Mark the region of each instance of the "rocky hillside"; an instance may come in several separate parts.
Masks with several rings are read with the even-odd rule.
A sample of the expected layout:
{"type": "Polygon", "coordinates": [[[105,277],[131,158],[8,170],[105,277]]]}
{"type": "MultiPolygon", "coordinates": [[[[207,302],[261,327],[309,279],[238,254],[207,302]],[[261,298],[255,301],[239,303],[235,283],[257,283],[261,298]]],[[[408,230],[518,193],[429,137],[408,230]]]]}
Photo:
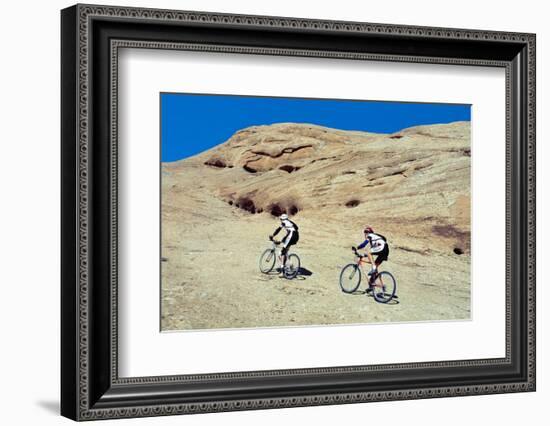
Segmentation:
{"type": "Polygon", "coordinates": [[[470,318],[470,125],[466,121],[451,124],[414,127],[391,135],[344,131],[303,124],[280,124],[243,129],[222,144],[197,156],[162,166],[162,278],[161,329],[170,330],[364,323],[394,321],[462,320],[470,318]],[[390,258],[381,268],[391,271],[398,281],[398,298],[386,305],[376,303],[365,292],[364,278],[360,291],[352,295],[341,292],[338,283],[341,267],[354,260],[350,247],[361,242],[365,223],[386,236],[390,245],[390,258]],[[292,280],[281,279],[278,275],[263,275],[258,268],[258,257],[269,245],[267,237],[279,225],[276,216],[283,212],[289,213],[300,226],[300,241],[292,250],[299,254],[305,273],[292,280]]]}
{"type": "Polygon", "coordinates": [[[165,170],[177,174],[190,167],[217,172],[201,183],[220,199],[251,214],[282,214],[299,215],[303,212],[329,220],[340,220],[358,226],[368,222],[382,232],[389,228],[401,236],[424,240],[424,244],[414,244],[468,253],[470,245],[470,122],[457,122],[449,124],[413,127],[390,135],[338,130],[311,125],[287,123],[246,128],[236,133],[226,142],[198,156],[178,162],[163,165],[165,170]]]}

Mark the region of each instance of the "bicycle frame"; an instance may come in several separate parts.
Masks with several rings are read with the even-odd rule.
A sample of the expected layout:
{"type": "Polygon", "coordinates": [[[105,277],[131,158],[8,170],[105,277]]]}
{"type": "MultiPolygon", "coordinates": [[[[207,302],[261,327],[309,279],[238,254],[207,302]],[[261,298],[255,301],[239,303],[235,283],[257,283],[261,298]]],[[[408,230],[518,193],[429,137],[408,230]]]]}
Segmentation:
{"type": "Polygon", "coordinates": [[[281,242],[275,241],[276,240],[271,240],[272,249],[276,254],[281,252],[281,249],[279,249],[281,242]]]}
{"type": "MultiPolygon", "coordinates": [[[[271,239],[273,240],[270,240],[272,244],[272,249],[276,257],[277,262],[280,266],[282,263],[282,248],[280,248],[282,241],[278,241],[271,239]]],[[[289,254],[288,252],[287,255],[289,254]]]]}
{"type": "Polygon", "coordinates": [[[367,256],[355,255],[357,256],[357,260],[356,262],[359,267],[362,267],[364,263],[368,264],[372,264],[371,263],[367,256]]]}
{"type": "MultiPolygon", "coordinates": [[[[364,273],[363,266],[365,264],[371,264],[371,263],[367,256],[360,255],[356,253],[357,260],[356,261],[357,266],[360,268],[361,273],[365,274],[364,273]]],[[[378,272],[373,276],[369,276],[367,275],[369,287],[384,287],[382,280],[381,276],[379,280],[381,284],[376,284],[376,280],[379,276],[378,272]]]]}
{"type": "Polygon", "coordinates": [[[284,268],[283,267],[283,257],[282,252],[283,248],[281,246],[283,241],[277,241],[270,237],[271,244],[272,242],[270,250],[272,257],[274,254],[275,258],[276,264],[280,266],[284,271],[286,277],[287,267],[289,272],[295,271],[293,276],[290,278],[294,278],[299,270],[300,265],[300,261],[298,256],[293,253],[287,252],[287,259],[291,257],[291,256],[295,256],[298,260],[298,267],[293,269],[291,264],[289,268],[285,261],[284,268]]]}
{"type": "MultiPolygon", "coordinates": [[[[281,246],[283,241],[277,241],[273,239],[269,241],[273,242],[272,243],[272,249],[277,256],[280,263],[282,262],[282,248],[281,246]]],[[[289,250],[287,253],[287,257],[291,255],[290,254],[294,253],[289,250]]]]}

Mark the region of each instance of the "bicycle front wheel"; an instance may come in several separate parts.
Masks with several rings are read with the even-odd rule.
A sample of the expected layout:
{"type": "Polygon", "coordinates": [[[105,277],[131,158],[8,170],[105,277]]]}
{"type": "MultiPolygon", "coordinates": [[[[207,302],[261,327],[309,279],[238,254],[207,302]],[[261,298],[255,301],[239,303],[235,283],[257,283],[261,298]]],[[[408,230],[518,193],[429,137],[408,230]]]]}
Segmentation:
{"type": "Polygon", "coordinates": [[[373,284],[370,285],[373,291],[373,296],[377,302],[382,303],[387,303],[392,300],[395,295],[396,289],[396,281],[392,274],[386,271],[381,271],[377,276],[373,284]]]}
{"type": "Polygon", "coordinates": [[[360,284],[361,280],[361,272],[359,267],[355,264],[348,264],[342,269],[339,280],[340,286],[343,292],[347,293],[351,293],[355,292],[358,288],[360,284]]]}
{"type": "Polygon", "coordinates": [[[294,279],[292,278],[296,277],[299,272],[300,268],[300,260],[297,254],[290,254],[287,259],[286,262],[284,270],[284,274],[285,278],[290,279],[294,279]]]}
{"type": "Polygon", "coordinates": [[[271,249],[266,249],[262,254],[259,261],[259,267],[261,272],[266,274],[272,271],[275,265],[276,260],[276,256],[275,251],[271,249]]]}

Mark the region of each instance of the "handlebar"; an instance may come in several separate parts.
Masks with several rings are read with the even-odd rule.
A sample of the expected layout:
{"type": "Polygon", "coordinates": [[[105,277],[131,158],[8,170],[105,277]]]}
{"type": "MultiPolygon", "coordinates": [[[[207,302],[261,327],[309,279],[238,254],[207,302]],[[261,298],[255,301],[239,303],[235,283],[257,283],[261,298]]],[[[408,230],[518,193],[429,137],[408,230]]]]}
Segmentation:
{"type": "Polygon", "coordinates": [[[367,263],[370,263],[370,260],[369,260],[367,255],[366,255],[361,254],[358,252],[356,247],[352,247],[352,251],[354,252],[355,256],[356,256],[361,259],[367,258],[367,263]]]}

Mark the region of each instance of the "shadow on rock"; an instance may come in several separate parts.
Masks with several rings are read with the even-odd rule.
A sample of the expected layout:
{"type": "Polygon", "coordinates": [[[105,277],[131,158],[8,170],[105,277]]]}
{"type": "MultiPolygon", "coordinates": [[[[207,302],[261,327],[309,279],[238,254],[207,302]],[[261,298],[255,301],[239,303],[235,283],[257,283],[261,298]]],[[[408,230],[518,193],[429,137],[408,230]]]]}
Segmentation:
{"type": "Polygon", "coordinates": [[[309,276],[313,275],[313,272],[304,267],[300,267],[298,272],[297,276],[309,276]]]}
{"type": "MultiPolygon", "coordinates": [[[[374,299],[374,297],[372,293],[372,291],[366,290],[357,290],[352,293],[349,293],[350,295],[355,296],[366,296],[374,299]]],[[[398,299],[399,297],[395,294],[392,299],[388,302],[384,304],[389,305],[396,305],[400,303],[398,299]]]]}

